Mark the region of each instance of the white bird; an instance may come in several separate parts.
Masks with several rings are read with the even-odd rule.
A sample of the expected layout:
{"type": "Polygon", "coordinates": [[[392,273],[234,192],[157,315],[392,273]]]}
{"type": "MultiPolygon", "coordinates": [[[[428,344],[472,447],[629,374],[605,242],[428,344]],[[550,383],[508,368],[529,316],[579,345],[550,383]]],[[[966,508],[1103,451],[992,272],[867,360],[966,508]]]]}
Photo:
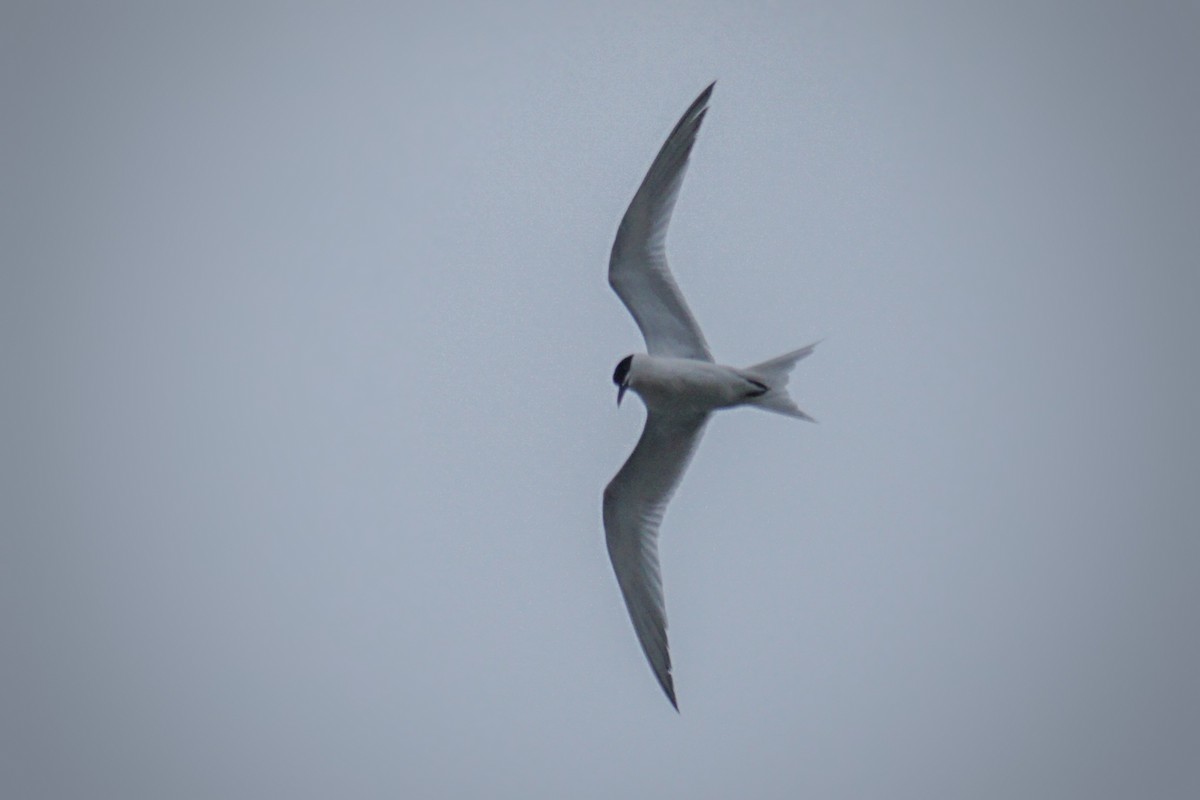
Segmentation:
{"type": "Polygon", "coordinates": [[[706,113],[714,81],[691,104],[664,143],[620,223],[610,258],[608,281],[636,321],[646,342],[647,354],[626,355],[614,370],[618,406],[627,389],[639,395],[648,409],[644,430],[631,455],[603,492],[603,517],[608,551],[637,637],[656,677],[673,706],[678,710],[667,643],[665,608],[657,545],[658,531],[667,504],[692,457],[712,410],[748,405],[811,421],[795,404],[785,388],[794,363],[811,353],[816,343],[744,369],[715,364],[706,341],[669,270],[665,254],[666,232],[696,136],[706,113]]]}

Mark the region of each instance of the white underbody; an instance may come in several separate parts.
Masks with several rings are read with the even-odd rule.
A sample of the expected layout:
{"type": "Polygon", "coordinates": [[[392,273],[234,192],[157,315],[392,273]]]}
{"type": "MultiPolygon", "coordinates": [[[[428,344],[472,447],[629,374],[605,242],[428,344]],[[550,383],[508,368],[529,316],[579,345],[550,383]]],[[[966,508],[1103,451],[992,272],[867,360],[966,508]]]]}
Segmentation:
{"type": "Polygon", "coordinates": [[[674,358],[638,354],[633,357],[628,376],[628,387],[640,396],[649,410],[667,414],[705,414],[717,409],[740,405],[763,392],[763,387],[749,379],[743,371],[731,367],[694,359],[674,358]]]}

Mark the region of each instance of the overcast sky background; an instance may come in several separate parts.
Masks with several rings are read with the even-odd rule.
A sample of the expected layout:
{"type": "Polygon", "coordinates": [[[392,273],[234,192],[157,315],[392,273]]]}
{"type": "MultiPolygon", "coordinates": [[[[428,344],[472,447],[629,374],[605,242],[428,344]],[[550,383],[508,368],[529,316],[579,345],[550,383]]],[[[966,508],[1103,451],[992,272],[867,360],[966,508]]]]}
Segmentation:
{"type": "Polygon", "coordinates": [[[707,3],[485,3],[425,10],[403,4],[8,3],[0,14],[0,642],[0,794],[7,798],[521,797],[592,798],[1179,798],[1200,796],[1200,421],[1200,12],[1190,3],[707,3]],[[668,238],[673,269],[719,360],[744,365],[825,337],[794,375],[794,393],[819,426],[743,409],[715,418],[663,525],[662,555],[680,715],[669,708],[638,648],[603,547],[599,496],[640,432],[641,403],[616,408],[611,368],[644,343],[604,278],[618,220],[667,132],[700,89],[719,79],[668,238]]]}

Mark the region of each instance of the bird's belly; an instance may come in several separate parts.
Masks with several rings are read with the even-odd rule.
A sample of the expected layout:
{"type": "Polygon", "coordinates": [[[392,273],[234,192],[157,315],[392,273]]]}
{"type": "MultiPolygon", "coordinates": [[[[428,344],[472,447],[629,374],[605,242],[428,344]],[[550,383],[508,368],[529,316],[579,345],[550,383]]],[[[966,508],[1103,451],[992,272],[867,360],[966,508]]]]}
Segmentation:
{"type": "Polygon", "coordinates": [[[648,408],[658,411],[673,412],[705,412],[738,404],[746,398],[748,386],[746,381],[729,368],[710,363],[681,359],[657,359],[653,369],[641,378],[633,388],[641,395],[648,408]]]}

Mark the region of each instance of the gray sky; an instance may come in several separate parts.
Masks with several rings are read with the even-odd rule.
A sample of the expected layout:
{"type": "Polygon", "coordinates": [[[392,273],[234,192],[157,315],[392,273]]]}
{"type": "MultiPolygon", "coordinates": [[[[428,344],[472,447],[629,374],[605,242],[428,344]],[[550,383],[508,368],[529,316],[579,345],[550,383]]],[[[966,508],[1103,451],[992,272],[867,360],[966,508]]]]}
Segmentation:
{"type": "Polygon", "coordinates": [[[1195,492],[1200,471],[1200,152],[1200,14],[1189,4],[1008,3],[970,10],[957,3],[562,4],[545,2],[417,10],[402,4],[6,4],[0,15],[0,368],[0,794],[7,798],[519,797],[1178,798],[1200,796],[1200,513],[1195,492]],[[681,716],[662,697],[634,639],[602,543],[599,493],[636,441],[643,414],[637,401],[616,410],[612,366],[643,343],[604,277],[618,218],[668,130],[711,79],[719,81],[670,232],[673,268],[720,361],[743,365],[826,337],[795,375],[795,393],[820,426],[746,410],[718,415],[664,521],[662,554],[681,716]]]}

